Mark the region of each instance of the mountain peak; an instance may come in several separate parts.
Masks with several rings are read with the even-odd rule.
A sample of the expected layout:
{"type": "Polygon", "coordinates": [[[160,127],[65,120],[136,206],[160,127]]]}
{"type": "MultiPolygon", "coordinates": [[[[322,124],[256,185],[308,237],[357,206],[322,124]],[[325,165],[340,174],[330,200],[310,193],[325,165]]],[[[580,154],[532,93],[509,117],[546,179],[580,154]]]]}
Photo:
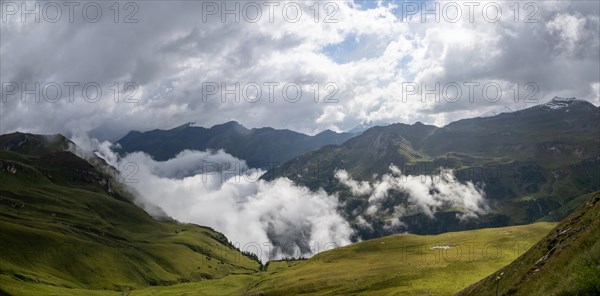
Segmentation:
{"type": "Polygon", "coordinates": [[[180,130],[184,130],[191,127],[194,127],[195,123],[196,122],[191,121],[176,127],[171,130],[175,130],[174,131],[180,130]]]}
{"type": "Polygon", "coordinates": [[[224,123],[215,125],[210,128],[213,129],[231,129],[239,131],[247,131],[247,129],[242,125],[236,121],[232,120],[224,123]]]}
{"type": "Polygon", "coordinates": [[[351,129],[352,130],[346,131],[349,133],[355,133],[359,134],[373,127],[380,126],[386,126],[390,125],[390,123],[382,122],[376,122],[373,121],[369,122],[362,122],[358,125],[351,129]]]}
{"type": "Polygon", "coordinates": [[[75,144],[61,134],[47,135],[39,135],[27,133],[16,132],[14,133],[0,135],[0,150],[5,150],[32,155],[40,155],[53,152],[58,152],[68,150],[71,145],[75,144]]]}
{"type": "Polygon", "coordinates": [[[233,120],[226,122],[222,124],[216,126],[220,126],[235,127],[242,127],[242,125],[238,122],[234,120],[233,120]]]}
{"type": "Polygon", "coordinates": [[[324,130],[317,134],[318,135],[327,135],[336,134],[338,133],[330,129],[325,129],[327,130],[324,130]]]}
{"type": "Polygon", "coordinates": [[[567,98],[555,96],[551,101],[542,105],[544,108],[552,110],[558,110],[572,106],[574,104],[592,104],[588,102],[583,100],[579,100],[573,97],[571,98],[567,98]]]}
{"type": "Polygon", "coordinates": [[[557,102],[569,102],[574,101],[577,99],[574,97],[568,98],[556,96],[550,101],[557,102]]]}

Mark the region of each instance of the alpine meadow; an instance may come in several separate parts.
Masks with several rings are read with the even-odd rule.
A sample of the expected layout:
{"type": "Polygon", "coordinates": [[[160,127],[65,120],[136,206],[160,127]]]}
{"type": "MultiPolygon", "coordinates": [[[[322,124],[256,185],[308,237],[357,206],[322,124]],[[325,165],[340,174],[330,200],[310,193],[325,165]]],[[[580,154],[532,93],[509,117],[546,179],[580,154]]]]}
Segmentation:
{"type": "Polygon", "coordinates": [[[250,296],[283,295],[557,295],[600,295],[600,1],[570,1],[305,0],[267,1],[206,0],[100,1],[0,0],[0,296],[71,295],[231,295],[250,296]]]}

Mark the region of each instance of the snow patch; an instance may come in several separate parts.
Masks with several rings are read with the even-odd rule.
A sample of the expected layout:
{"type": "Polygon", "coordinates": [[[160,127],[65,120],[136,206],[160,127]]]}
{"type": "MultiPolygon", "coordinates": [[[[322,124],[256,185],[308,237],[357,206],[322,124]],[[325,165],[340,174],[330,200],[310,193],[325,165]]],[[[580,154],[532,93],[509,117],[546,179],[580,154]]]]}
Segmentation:
{"type": "Polygon", "coordinates": [[[543,105],[545,107],[552,110],[557,110],[569,107],[573,102],[578,101],[574,98],[573,98],[554,97],[551,101],[543,105]]]}
{"type": "Polygon", "coordinates": [[[442,245],[438,246],[434,246],[429,249],[433,250],[438,249],[442,249],[446,250],[451,248],[450,246],[446,245],[442,245]]]}

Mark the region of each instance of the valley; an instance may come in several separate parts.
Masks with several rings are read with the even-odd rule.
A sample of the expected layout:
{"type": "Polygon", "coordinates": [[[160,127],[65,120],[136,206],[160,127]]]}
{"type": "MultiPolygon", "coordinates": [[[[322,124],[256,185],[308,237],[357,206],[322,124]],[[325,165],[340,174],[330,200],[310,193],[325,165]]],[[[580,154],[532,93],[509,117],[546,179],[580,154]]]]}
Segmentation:
{"type": "Polygon", "coordinates": [[[368,296],[599,296],[600,291],[600,0],[478,1],[458,3],[437,0],[243,1],[230,0],[76,1],[0,1],[0,296],[231,296],[368,296]]]}
{"type": "MultiPolygon", "coordinates": [[[[121,182],[118,172],[101,158],[92,154],[85,160],[72,153],[75,144],[61,135],[47,136],[16,133],[0,136],[0,156],[2,188],[0,192],[0,226],[3,236],[0,246],[0,292],[9,295],[183,295],[266,295],[295,294],[326,295],[332,294],[373,295],[448,295],[456,293],[473,283],[478,282],[460,293],[481,295],[480,289],[493,289],[493,276],[499,273],[509,276],[514,264],[526,264],[516,270],[528,269],[540,255],[538,249],[550,249],[544,260],[572,269],[590,265],[580,248],[590,249],[591,258],[596,258],[598,239],[595,235],[599,194],[586,193],[598,188],[593,170],[598,168],[592,159],[583,176],[579,160],[568,160],[562,170],[571,177],[566,180],[558,179],[537,188],[552,188],[526,194],[523,183],[514,182],[516,176],[500,176],[498,186],[508,186],[519,198],[511,203],[535,202],[541,213],[524,212],[522,220],[519,208],[506,208],[508,204],[496,203],[493,211],[509,210],[513,215],[501,225],[491,223],[485,227],[485,215],[475,224],[466,220],[457,227],[452,224],[460,209],[439,212],[433,217],[401,221],[413,234],[381,233],[371,237],[359,231],[357,236],[370,239],[319,253],[308,259],[289,259],[260,262],[255,254],[241,250],[223,235],[207,227],[177,222],[165,213],[152,217],[136,205],[136,194],[121,182]],[[548,256],[558,252],[543,239],[557,241],[552,235],[573,231],[576,226],[578,244],[562,244],[557,259],[548,256]],[[543,214],[540,202],[548,199],[542,192],[563,200],[556,212],[543,214]],[[575,256],[578,265],[568,265],[565,260],[575,256]],[[558,220],[569,217],[556,228],[558,220]]],[[[358,145],[364,136],[369,143],[378,143],[372,136],[387,129],[397,129],[398,135],[385,135],[386,140],[411,138],[411,129],[418,128],[417,134],[431,134],[432,127],[392,125],[388,127],[375,127],[338,147],[329,146],[307,153],[304,157],[350,146],[353,151],[361,151],[358,145]]],[[[585,275],[582,289],[594,289],[597,280],[585,275]]],[[[334,185],[339,190],[341,199],[353,190],[334,185]]],[[[485,198],[504,199],[492,191],[485,198]]],[[[427,159],[418,152],[411,151],[418,159],[427,159]]],[[[360,179],[361,174],[341,162],[360,179]]],[[[548,182],[543,172],[538,182],[548,182]]],[[[576,271],[571,281],[580,282],[576,271]]]]}

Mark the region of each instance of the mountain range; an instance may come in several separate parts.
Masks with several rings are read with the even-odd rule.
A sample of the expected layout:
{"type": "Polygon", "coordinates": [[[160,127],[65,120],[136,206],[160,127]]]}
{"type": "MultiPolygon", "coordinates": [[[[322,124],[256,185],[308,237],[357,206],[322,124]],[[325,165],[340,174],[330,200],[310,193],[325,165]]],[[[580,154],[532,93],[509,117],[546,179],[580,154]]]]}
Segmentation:
{"type": "MultiPolygon", "coordinates": [[[[371,227],[363,229],[354,224],[358,239],[373,238],[404,231],[423,234],[430,234],[486,227],[524,224],[539,221],[560,221],[578,204],[582,195],[600,189],[600,108],[586,101],[569,98],[554,97],[550,102],[514,112],[502,113],[494,116],[464,119],[439,127],[418,122],[412,125],[399,123],[383,126],[374,126],[360,133],[336,133],[328,130],[314,136],[310,136],[291,131],[268,128],[248,129],[234,121],[208,128],[185,125],[169,130],[133,131],[115,143],[115,150],[121,154],[139,151],[147,153],[157,160],[166,160],[187,149],[220,149],[247,162],[250,166],[269,170],[260,178],[268,180],[284,177],[313,190],[324,189],[331,194],[336,194],[343,205],[341,211],[350,222],[367,219],[371,227]],[[460,209],[451,208],[435,213],[434,220],[421,213],[406,215],[399,220],[405,227],[388,229],[381,216],[363,217],[369,205],[367,197],[354,195],[336,178],[336,172],[343,170],[352,178],[360,182],[375,182],[390,171],[391,164],[399,168],[404,175],[435,175],[443,169],[451,169],[461,183],[471,182],[480,187],[491,210],[475,219],[465,221],[459,217],[460,209]]],[[[406,203],[406,193],[390,191],[386,198],[385,207],[392,208],[406,203]]]]}
{"type": "Polygon", "coordinates": [[[174,157],[183,150],[217,150],[222,149],[234,156],[247,162],[251,167],[266,168],[275,166],[311,150],[330,144],[339,144],[356,135],[352,133],[338,133],[328,130],[313,136],[307,135],[289,130],[280,130],[267,127],[248,129],[233,120],[226,123],[207,128],[199,127],[187,124],[168,130],[155,130],[144,132],[132,131],[115,143],[115,151],[121,154],[139,151],[147,153],[156,160],[163,161],[174,157]]]}
{"type": "MultiPolygon", "coordinates": [[[[582,195],[600,189],[600,108],[586,101],[556,97],[548,103],[509,113],[504,113],[494,116],[459,120],[442,127],[427,125],[418,122],[412,125],[398,123],[383,127],[374,127],[340,145],[329,145],[297,157],[264,174],[263,178],[267,180],[284,177],[315,190],[323,187],[328,193],[337,193],[339,198],[345,205],[344,212],[348,220],[354,220],[369,206],[366,196],[356,196],[341,184],[336,175],[337,171],[344,170],[357,181],[374,181],[390,171],[389,167],[392,163],[407,175],[434,175],[444,168],[453,169],[458,181],[479,184],[483,189],[486,198],[493,211],[472,222],[461,221],[452,210],[437,213],[434,221],[421,214],[401,218],[408,232],[427,234],[483,227],[524,224],[540,220],[559,221],[579,203],[582,195]]],[[[377,237],[393,233],[384,229],[381,219],[377,217],[371,223],[373,229],[358,229],[363,238],[377,237]]],[[[403,202],[403,192],[391,192],[388,198],[388,207],[393,207],[403,202]]]]}

